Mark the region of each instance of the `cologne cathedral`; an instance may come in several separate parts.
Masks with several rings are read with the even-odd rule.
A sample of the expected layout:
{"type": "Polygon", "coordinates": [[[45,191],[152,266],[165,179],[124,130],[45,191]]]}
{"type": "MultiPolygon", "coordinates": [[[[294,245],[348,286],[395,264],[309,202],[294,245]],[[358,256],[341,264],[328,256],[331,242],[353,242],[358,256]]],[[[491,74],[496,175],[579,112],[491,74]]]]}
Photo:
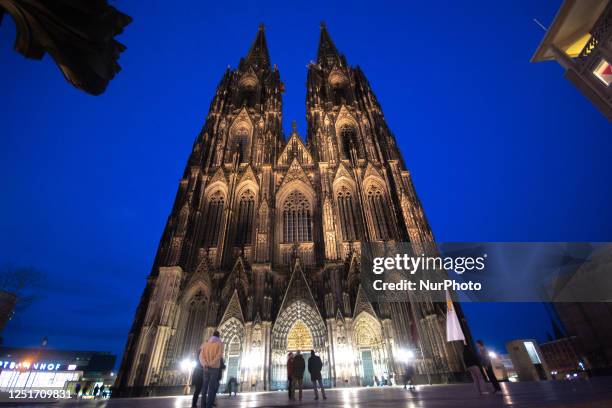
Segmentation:
{"type": "Polygon", "coordinates": [[[307,131],[305,142],[294,127],[286,139],[282,127],[282,98],[284,87],[277,66],[272,66],[262,25],[254,42],[236,69],[227,69],[218,86],[203,127],[194,143],[129,335],[117,381],[115,395],[159,395],[179,392],[190,379],[186,362],[194,359],[202,342],[218,329],[225,347],[223,382],[236,377],[241,391],[285,389],[287,385],[286,362],[288,351],[317,352],[324,362],[323,378],[328,387],[366,386],[382,380],[399,382],[408,358],[413,360],[418,378],[425,382],[446,382],[456,380],[464,370],[456,344],[445,342],[445,306],[430,301],[382,302],[369,298],[360,283],[360,253],[364,243],[431,243],[434,239],[400,152],[366,76],[359,67],[349,65],[322,24],[316,61],[308,64],[306,105],[307,131]]]}

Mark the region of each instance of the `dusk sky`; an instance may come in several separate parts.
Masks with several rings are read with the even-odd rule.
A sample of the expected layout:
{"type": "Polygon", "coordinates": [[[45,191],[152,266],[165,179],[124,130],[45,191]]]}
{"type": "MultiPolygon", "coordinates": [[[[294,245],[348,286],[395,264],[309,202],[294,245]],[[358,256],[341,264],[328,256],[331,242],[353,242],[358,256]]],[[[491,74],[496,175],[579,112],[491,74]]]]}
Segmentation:
{"type": "MultiPolygon", "coordinates": [[[[177,6],[162,0],[110,2],[134,20],[117,39],[128,47],[119,60],[122,69],[102,96],[92,97],[70,86],[47,55],[43,61],[27,60],[12,50],[16,28],[8,15],[0,26],[0,180],[0,265],[34,266],[46,275],[46,283],[38,291],[40,298],[8,324],[3,334],[6,346],[37,346],[46,335],[52,348],[108,350],[120,355],[192,144],[203,124],[212,96],[227,65],[234,67],[252,44],[259,23],[264,22],[272,62],[278,65],[286,90],[283,103],[285,133],[295,118],[300,134],[305,135],[306,64],[316,58],[320,21],[325,20],[333,40],[351,65],[360,65],[370,81],[401,148],[437,241],[612,241],[612,126],[563,76],[563,69],[554,62],[533,64],[528,61],[545,32],[533,22],[534,17],[548,26],[560,2],[515,1],[511,2],[344,2],[332,7],[329,1],[229,2],[185,2],[177,6]]],[[[542,304],[473,304],[464,306],[473,334],[503,352],[505,341],[526,337],[544,340],[550,324],[542,304]]]]}

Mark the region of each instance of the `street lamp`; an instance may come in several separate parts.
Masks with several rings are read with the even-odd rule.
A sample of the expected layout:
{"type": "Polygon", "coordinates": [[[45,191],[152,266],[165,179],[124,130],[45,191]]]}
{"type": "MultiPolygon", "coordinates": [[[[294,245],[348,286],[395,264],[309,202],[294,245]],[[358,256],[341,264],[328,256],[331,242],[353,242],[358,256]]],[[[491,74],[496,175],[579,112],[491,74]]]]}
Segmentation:
{"type": "Polygon", "coordinates": [[[337,354],[337,362],[339,362],[340,368],[340,378],[344,383],[348,383],[349,379],[349,370],[350,372],[349,366],[351,362],[351,354],[346,345],[340,345],[337,354]]]}
{"type": "Polygon", "coordinates": [[[399,357],[402,362],[407,363],[413,360],[414,360],[415,356],[414,352],[411,350],[403,349],[399,349],[398,352],[399,357]]]}
{"type": "Polygon", "coordinates": [[[181,370],[187,373],[187,382],[185,385],[184,390],[184,394],[190,394],[190,388],[192,376],[193,371],[196,365],[196,364],[195,360],[191,359],[185,358],[180,363],[181,370]]]}

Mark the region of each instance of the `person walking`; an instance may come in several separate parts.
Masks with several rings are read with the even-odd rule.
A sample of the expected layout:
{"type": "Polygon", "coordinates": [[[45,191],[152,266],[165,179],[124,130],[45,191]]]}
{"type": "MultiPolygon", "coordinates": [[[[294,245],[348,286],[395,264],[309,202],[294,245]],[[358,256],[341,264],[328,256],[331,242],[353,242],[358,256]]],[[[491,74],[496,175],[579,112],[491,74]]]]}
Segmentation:
{"type": "Polygon", "coordinates": [[[479,360],[471,349],[466,345],[464,345],[463,354],[463,360],[465,365],[470,373],[475,385],[477,392],[481,395],[487,394],[486,389],[485,383],[483,378],[480,365],[479,360]]]}
{"type": "Polygon", "coordinates": [[[287,369],[288,391],[288,396],[290,400],[293,399],[293,391],[292,372],[293,368],[294,354],[290,351],[287,358],[287,369]]]}
{"type": "Polygon", "coordinates": [[[232,391],[234,394],[234,396],[237,396],[237,389],[238,387],[237,378],[233,376],[231,377],[230,377],[228,381],[227,388],[228,397],[231,397],[232,391]]]}
{"type": "Polygon", "coordinates": [[[203,367],[202,400],[203,398],[202,406],[205,408],[212,408],[219,385],[221,369],[221,361],[223,356],[224,348],[220,338],[220,333],[216,330],[208,341],[202,345],[201,351],[199,357],[200,362],[203,367]]]}
{"type": "Polygon", "coordinates": [[[415,370],[413,364],[410,362],[406,362],[405,366],[404,367],[404,374],[403,378],[404,382],[404,389],[412,390],[416,389],[414,382],[414,372],[415,370]]]}
{"type": "MultiPolygon", "coordinates": [[[[201,363],[199,357],[196,362],[196,365],[193,370],[192,377],[191,385],[194,387],[194,391],[192,401],[192,408],[196,408],[202,389],[203,385],[204,369],[201,363]]],[[[199,356],[202,349],[200,348],[197,355],[199,356]]]]}
{"type": "Polygon", "coordinates": [[[322,377],[321,372],[323,365],[322,361],[320,357],[316,355],[314,350],[310,350],[310,356],[308,360],[308,370],[310,374],[315,396],[315,400],[319,400],[318,395],[317,382],[321,390],[322,397],[325,401],[326,397],[324,387],[322,381],[322,377]]]}
{"type": "Polygon", "coordinates": [[[488,378],[492,385],[494,389],[494,393],[501,391],[500,385],[495,375],[492,365],[491,359],[489,353],[482,340],[477,340],[476,343],[480,356],[481,363],[486,372],[488,378]]]}
{"type": "Polygon", "coordinates": [[[99,389],[99,385],[96,385],[93,390],[93,395],[94,399],[96,399],[98,395],[99,389]]]}
{"type": "Polygon", "coordinates": [[[102,384],[99,390],[100,399],[101,398],[105,398],[105,392],[106,388],[104,384],[102,384]]]}
{"type": "Polygon", "coordinates": [[[299,387],[299,401],[303,400],[302,399],[302,391],[303,377],[305,370],[305,361],[299,349],[293,359],[292,380],[292,400],[295,400],[295,393],[296,387],[299,387]]]}

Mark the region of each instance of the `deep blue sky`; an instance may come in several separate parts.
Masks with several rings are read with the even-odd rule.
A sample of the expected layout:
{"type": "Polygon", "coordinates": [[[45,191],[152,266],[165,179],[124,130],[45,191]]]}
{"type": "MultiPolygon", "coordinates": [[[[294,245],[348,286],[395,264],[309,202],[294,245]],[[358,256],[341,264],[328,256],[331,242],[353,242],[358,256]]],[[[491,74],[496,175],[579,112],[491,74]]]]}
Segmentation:
{"type": "MultiPolygon", "coordinates": [[[[612,134],[610,124],[562,76],[562,69],[555,63],[530,64],[529,59],[544,33],[531,19],[549,24],[560,1],[466,2],[340,2],[334,6],[329,1],[225,3],[196,1],[176,7],[159,0],[113,2],[135,20],[119,38],[128,48],[119,61],[123,69],[101,97],[91,97],[69,86],[47,56],[42,62],[26,60],[12,50],[15,26],[7,15],[0,27],[0,173],[2,189],[0,204],[0,263],[34,266],[48,275],[42,298],[10,322],[4,334],[6,345],[33,346],[46,334],[52,347],[109,350],[120,355],[191,145],[202,125],[217,84],[227,64],[235,66],[251,45],[260,22],[264,22],[271,56],[285,82],[284,123],[286,130],[293,118],[304,135],[306,64],[315,57],[321,19],[326,21],[333,39],[350,63],[361,66],[371,82],[400,145],[435,234],[439,241],[612,241],[612,134]]],[[[549,323],[540,305],[466,305],[473,333],[501,350],[506,340],[521,337],[544,338],[549,323]]]]}

